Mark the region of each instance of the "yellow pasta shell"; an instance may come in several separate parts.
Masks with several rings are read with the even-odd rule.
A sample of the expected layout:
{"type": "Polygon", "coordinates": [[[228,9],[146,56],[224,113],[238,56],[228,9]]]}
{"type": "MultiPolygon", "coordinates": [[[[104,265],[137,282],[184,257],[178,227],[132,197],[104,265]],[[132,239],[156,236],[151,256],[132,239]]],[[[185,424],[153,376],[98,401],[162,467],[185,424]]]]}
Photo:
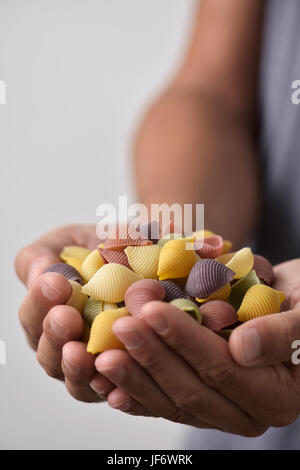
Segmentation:
{"type": "Polygon", "coordinates": [[[222,287],[207,297],[202,299],[196,298],[197,302],[202,303],[204,303],[211,300],[224,300],[224,301],[228,300],[229,297],[231,292],[231,285],[229,282],[222,287]]]}
{"type": "Polygon", "coordinates": [[[87,256],[83,261],[81,267],[81,273],[83,277],[85,283],[89,281],[96,272],[104,265],[104,261],[98,250],[99,249],[95,249],[87,255],[87,256]]]}
{"type": "Polygon", "coordinates": [[[84,262],[80,259],[79,258],[65,257],[64,260],[64,262],[73,267],[81,274],[81,270],[82,262],[84,262]]]}
{"type": "Polygon", "coordinates": [[[113,303],[106,303],[102,301],[96,300],[91,297],[90,297],[85,304],[83,311],[83,317],[88,324],[88,325],[92,325],[93,322],[97,315],[104,311],[105,310],[111,310],[118,309],[117,305],[113,303]]]}
{"type": "Polygon", "coordinates": [[[224,254],[218,257],[216,260],[224,264],[233,271],[235,272],[234,279],[238,279],[246,275],[252,270],[254,262],[254,257],[252,252],[250,248],[246,247],[234,253],[230,253],[224,254]]]}
{"type": "Polygon", "coordinates": [[[82,293],[82,287],[78,282],[71,280],[69,280],[70,285],[71,284],[72,288],[72,292],[67,302],[66,301],[66,305],[69,305],[75,308],[81,313],[87,300],[88,300],[88,296],[86,294],[82,293]]]}
{"type": "Polygon", "coordinates": [[[83,261],[88,255],[91,251],[91,250],[81,246],[67,246],[66,245],[60,254],[61,259],[67,263],[66,258],[75,258],[79,259],[83,261]]]}
{"type": "Polygon", "coordinates": [[[120,302],[124,300],[125,292],[131,284],[143,278],[142,276],[134,272],[122,265],[114,263],[110,263],[102,266],[89,281],[89,282],[82,287],[82,292],[97,300],[102,300],[106,302],[120,302]]]}
{"type": "Polygon", "coordinates": [[[157,245],[153,244],[154,245],[140,246],[129,246],[124,250],[127,256],[129,264],[133,271],[143,276],[144,278],[157,279],[157,275],[158,265],[160,255],[161,247],[157,245]]]}
{"type": "Polygon", "coordinates": [[[114,310],[107,310],[98,315],[94,321],[91,328],[90,337],[87,347],[87,351],[92,354],[96,354],[111,349],[125,349],[124,345],[122,344],[112,331],[112,327],[114,322],[119,318],[129,315],[127,308],[126,307],[114,310]]]}
{"type": "Polygon", "coordinates": [[[223,250],[222,254],[226,254],[229,253],[232,247],[232,242],[228,240],[223,240],[223,250]]]}
{"type": "Polygon", "coordinates": [[[215,233],[209,230],[200,230],[195,232],[194,232],[191,237],[193,241],[194,241],[198,239],[202,239],[216,235],[215,234],[215,233]]]}
{"type": "Polygon", "coordinates": [[[158,270],[157,274],[160,280],[182,278],[187,277],[196,262],[196,256],[194,250],[186,250],[186,243],[191,241],[191,239],[175,239],[170,241],[162,247],[159,260],[158,266],[158,270]]]}
{"type": "Polygon", "coordinates": [[[280,307],[284,299],[284,294],[280,291],[275,290],[268,286],[260,284],[258,284],[249,288],[244,297],[240,307],[237,313],[239,321],[243,322],[257,317],[280,312],[280,307]]]}

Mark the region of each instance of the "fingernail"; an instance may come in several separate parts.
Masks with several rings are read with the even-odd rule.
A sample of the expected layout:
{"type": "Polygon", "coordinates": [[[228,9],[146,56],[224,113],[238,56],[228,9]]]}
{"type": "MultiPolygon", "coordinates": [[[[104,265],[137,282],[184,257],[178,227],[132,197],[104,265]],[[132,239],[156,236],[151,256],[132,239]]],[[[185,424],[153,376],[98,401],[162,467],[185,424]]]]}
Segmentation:
{"type": "Polygon", "coordinates": [[[116,334],[120,340],[124,343],[128,350],[129,349],[134,349],[138,348],[141,344],[142,343],[142,339],[140,335],[137,331],[133,330],[117,330],[116,334]]]}
{"type": "Polygon", "coordinates": [[[128,401],[124,401],[113,405],[110,405],[111,408],[118,409],[122,411],[127,411],[130,407],[130,402],[128,401]]]}
{"type": "Polygon", "coordinates": [[[160,315],[157,314],[153,315],[151,313],[151,315],[144,317],[146,321],[158,334],[163,335],[167,332],[168,328],[167,323],[164,317],[160,315]]]}
{"type": "Polygon", "coordinates": [[[125,368],[122,366],[115,366],[113,367],[99,370],[99,372],[100,372],[114,382],[121,382],[127,374],[125,368]]]}
{"type": "Polygon", "coordinates": [[[98,381],[96,379],[92,379],[89,384],[90,387],[101,399],[106,400],[107,396],[108,395],[106,391],[99,387],[98,381]]]}
{"type": "Polygon", "coordinates": [[[249,363],[254,361],[258,359],[261,355],[261,342],[260,337],[256,329],[257,328],[248,328],[241,332],[241,338],[240,342],[245,363],[249,363]]]}
{"type": "Polygon", "coordinates": [[[54,308],[50,315],[50,327],[51,329],[55,334],[56,335],[60,337],[64,337],[66,332],[66,330],[65,325],[61,322],[60,317],[54,308]]]}
{"type": "Polygon", "coordinates": [[[41,283],[41,291],[43,295],[43,296],[52,301],[59,299],[61,295],[61,293],[53,283],[49,280],[45,278],[44,278],[41,283]]]}

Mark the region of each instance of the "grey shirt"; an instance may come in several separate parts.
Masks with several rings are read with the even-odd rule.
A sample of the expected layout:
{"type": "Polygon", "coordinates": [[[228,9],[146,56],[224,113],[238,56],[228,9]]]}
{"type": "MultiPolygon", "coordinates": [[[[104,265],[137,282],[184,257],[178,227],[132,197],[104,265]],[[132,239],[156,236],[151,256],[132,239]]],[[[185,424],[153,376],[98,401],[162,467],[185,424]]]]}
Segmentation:
{"type": "MultiPolygon", "coordinates": [[[[294,80],[300,80],[300,0],[268,0],[266,7],[260,73],[260,121],[261,160],[263,171],[264,201],[262,219],[256,235],[256,252],[265,255],[275,264],[285,260],[300,257],[300,105],[293,104],[291,98],[293,91],[291,85],[294,80]]],[[[245,438],[222,433],[218,431],[196,430],[190,433],[190,438],[186,448],[195,449],[300,449],[300,417],[291,425],[284,428],[270,428],[264,435],[257,438],[245,438]]]]}

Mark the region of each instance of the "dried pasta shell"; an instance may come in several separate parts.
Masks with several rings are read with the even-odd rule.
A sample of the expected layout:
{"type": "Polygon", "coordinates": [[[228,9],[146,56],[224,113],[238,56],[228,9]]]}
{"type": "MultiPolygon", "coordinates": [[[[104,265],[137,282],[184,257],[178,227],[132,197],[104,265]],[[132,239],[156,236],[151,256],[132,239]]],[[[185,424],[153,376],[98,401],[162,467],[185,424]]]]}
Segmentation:
{"type": "Polygon", "coordinates": [[[87,300],[88,300],[88,296],[81,292],[82,286],[78,282],[71,280],[69,280],[70,283],[72,287],[72,291],[70,296],[67,302],[66,301],[66,305],[69,305],[75,308],[81,313],[87,300]]]}
{"type": "Polygon", "coordinates": [[[102,300],[106,302],[120,302],[124,300],[125,293],[129,286],[143,277],[122,265],[113,263],[109,263],[101,267],[90,280],[89,282],[82,287],[82,292],[97,300],[102,300]]]}
{"type": "Polygon", "coordinates": [[[122,265],[130,269],[131,269],[129,264],[128,259],[124,251],[124,250],[107,249],[99,248],[98,249],[104,259],[106,263],[114,263],[122,265]]]}
{"type": "Polygon", "coordinates": [[[167,243],[172,240],[178,239],[182,239],[183,237],[184,236],[180,233],[174,232],[175,233],[170,233],[165,235],[161,238],[159,239],[158,244],[158,245],[162,247],[167,243]]]}
{"type": "Polygon", "coordinates": [[[145,238],[142,234],[137,232],[133,235],[129,235],[126,226],[124,229],[122,227],[116,230],[116,234],[109,235],[106,239],[104,243],[104,249],[111,249],[122,250],[128,246],[133,246],[148,245],[152,244],[152,241],[145,238]]]}
{"type": "Polygon", "coordinates": [[[158,275],[160,280],[170,279],[175,278],[180,278],[188,276],[190,272],[196,261],[195,250],[186,250],[186,243],[189,242],[189,239],[175,239],[170,241],[162,247],[158,265],[158,275]]]}
{"type": "Polygon", "coordinates": [[[195,232],[194,232],[191,237],[193,240],[194,241],[200,240],[204,240],[204,238],[206,238],[211,237],[216,235],[215,233],[209,230],[200,230],[195,232]]]}
{"type": "MultiPolygon", "coordinates": [[[[196,249],[196,253],[202,258],[209,258],[213,259],[222,254],[224,245],[222,237],[217,235],[216,235],[204,238],[204,241],[202,246],[200,249],[196,249]]],[[[197,240],[195,243],[195,248],[197,248],[197,240]]]]}
{"type": "Polygon", "coordinates": [[[225,329],[217,331],[216,332],[217,334],[227,341],[229,341],[230,336],[233,330],[234,329],[225,329]]]}
{"type": "Polygon", "coordinates": [[[216,291],[211,294],[211,295],[207,297],[202,299],[196,298],[196,301],[200,303],[204,303],[213,300],[224,300],[224,301],[228,300],[229,297],[231,292],[231,286],[230,282],[229,282],[216,291]]]}
{"type": "Polygon", "coordinates": [[[75,281],[81,284],[83,284],[83,280],[79,272],[73,267],[65,263],[61,262],[62,263],[55,263],[48,267],[44,272],[45,273],[50,272],[54,272],[62,275],[67,279],[71,281],[75,281]]]}
{"type": "Polygon", "coordinates": [[[161,247],[157,245],[150,245],[146,246],[129,246],[124,250],[126,254],[129,264],[133,271],[143,276],[144,278],[157,279],[157,273],[161,247]]]}
{"type": "Polygon", "coordinates": [[[182,299],[178,298],[180,299],[175,299],[170,302],[170,305],[173,305],[191,315],[197,322],[201,324],[202,322],[202,316],[200,312],[199,308],[195,303],[188,299],[182,299]]]}
{"type": "Polygon", "coordinates": [[[72,258],[76,258],[81,260],[82,261],[86,258],[91,251],[91,250],[81,246],[73,245],[75,246],[68,246],[64,247],[64,248],[60,254],[60,258],[67,263],[66,259],[72,258]]]}
{"type": "Polygon", "coordinates": [[[159,239],[159,225],[158,221],[154,220],[146,224],[141,224],[139,228],[139,230],[143,237],[144,237],[152,241],[153,244],[157,244],[159,239]]]}
{"type": "Polygon", "coordinates": [[[92,324],[97,315],[104,311],[105,310],[113,310],[118,308],[117,304],[111,303],[106,303],[102,301],[96,300],[90,297],[87,301],[84,307],[83,312],[83,317],[89,325],[93,325],[92,324]]]}
{"type": "Polygon", "coordinates": [[[97,271],[103,266],[104,262],[104,261],[98,250],[99,249],[95,249],[86,257],[82,263],[81,268],[81,273],[85,282],[88,282],[97,271]]]}
{"type": "Polygon", "coordinates": [[[213,259],[203,259],[195,264],[190,273],[186,283],[185,290],[187,294],[193,297],[201,299],[205,298],[217,291],[227,284],[233,279],[234,273],[233,271],[223,264],[213,259]]]}
{"type": "Polygon", "coordinates": [[[258,317],[274,313],[280,312],[280,307],[284,299],[284,294],[268,286],[260,284],[252,286],[246,293],[239,309],[237,312],[238,320],[242,322],[258,317]]]}
{"type": "Polygon", "coordinates": [[[275,280],[275,276],[272,264],[264,257],[260,255],[255,254],[254,257],[254,262],[253,269],[255,270],[258,277],[262,282],[269,286],[271,286],[275,280]]]}
{"type": "Polygon", "coordinates": [[[163,300],[165,296],[165,290],[163,286],[157,281],[152,279],[143,279],[132,284],[128,289],[125,294],[125,304],[127,308],[131,315],[135,316],[139,314],[142,307],[145,303],[155,300],[163,300]]]}
{"type": "Polygon", "coordinates": [[[221,300],[213,300],[204,304],[200,307],[200,311],[202,316],[203,325],[210,329],[217,331],[237,322],[237,314],[235,309],[228,303],[221,300]]]}
{"type": "Polygon", "coordinates": [[[78,258],[66,257],[65,259],[65,263],[74,268],[82,275],[81,273],[81,269],[83,261],[82,260],[78,258]]]}
{"type": "Polygon", "coordinates": [[[188,299],[187,295],[174,281],[170,280],[162,280],[164,281],[159,281],[162,286],[164,287],[165,291],[165,299],[163,299],[167,302],[170,302],[176,299],[188,299]]]}
{"type": "Polygon", "coordinates": [[[90,338],[87,347],[87,351],[92,354],[96,354],[112,349],[125,349],[124,346],[114,334],[112,330],[113,323],[119,318],[129,315],[127,310],[124,306],[123,308],[112,310],[108,310],[104,311],[96,317],[92,325],[90,334],[90,338]]]}
{"type": "Polygon", "coordinates": [[[231,249],[233,244],[232,243],[231,241],[227,240],[223,240],[223,249],[222,254],[225,254],[229,253],[231,249]]]}
{"type": "Polygon", "coordinates": [[[90,335],[90,327],[85,320],[83,326],[83,331],[82,335],[81,340],[82,341],[86,343],[88,343],[90,335]]]}
{"type": "Polygon", "coordinates": [[[246,275],[250,271],[252,270],[254,262],[254,257],[252,252],[250,248],[246,247],[234,253],[229,253],[222,255],[217,258],[218,261],[224,264],[234,272],[234,279],[238,279],[246,275]]]}
{"type": "Polygon", "coordinates": [[[240,306],[244,296],[249,288],[253,286],[254,285],[260,284],[260,281],[254,269],[253,269],[245,276],[240,279],[232,286],[231,293],[229,299],[230,304],[237,310],[238,310],[240,306]]]}

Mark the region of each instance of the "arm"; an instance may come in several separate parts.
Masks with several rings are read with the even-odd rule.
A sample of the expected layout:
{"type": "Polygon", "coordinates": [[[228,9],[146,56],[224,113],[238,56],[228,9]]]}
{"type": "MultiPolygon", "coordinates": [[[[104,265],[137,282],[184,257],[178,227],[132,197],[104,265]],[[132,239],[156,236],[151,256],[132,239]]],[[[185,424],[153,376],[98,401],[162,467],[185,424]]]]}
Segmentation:
{"type": "Polygon", "coordinates": [[[256,107],[257,75],[263,7],[261,0],[229,0],[202,0],[198,13],[192,41],[186,58],[177,76],[168,89],[149,110],[140,126],[136,140],[134,156],[137,190],[141,201],[147,204],[164,202],[197,203],[205,203],[205,214],[206,226],[239,244],[250,234],[256,220],[259,196],[256,138],[256,107]]]}

